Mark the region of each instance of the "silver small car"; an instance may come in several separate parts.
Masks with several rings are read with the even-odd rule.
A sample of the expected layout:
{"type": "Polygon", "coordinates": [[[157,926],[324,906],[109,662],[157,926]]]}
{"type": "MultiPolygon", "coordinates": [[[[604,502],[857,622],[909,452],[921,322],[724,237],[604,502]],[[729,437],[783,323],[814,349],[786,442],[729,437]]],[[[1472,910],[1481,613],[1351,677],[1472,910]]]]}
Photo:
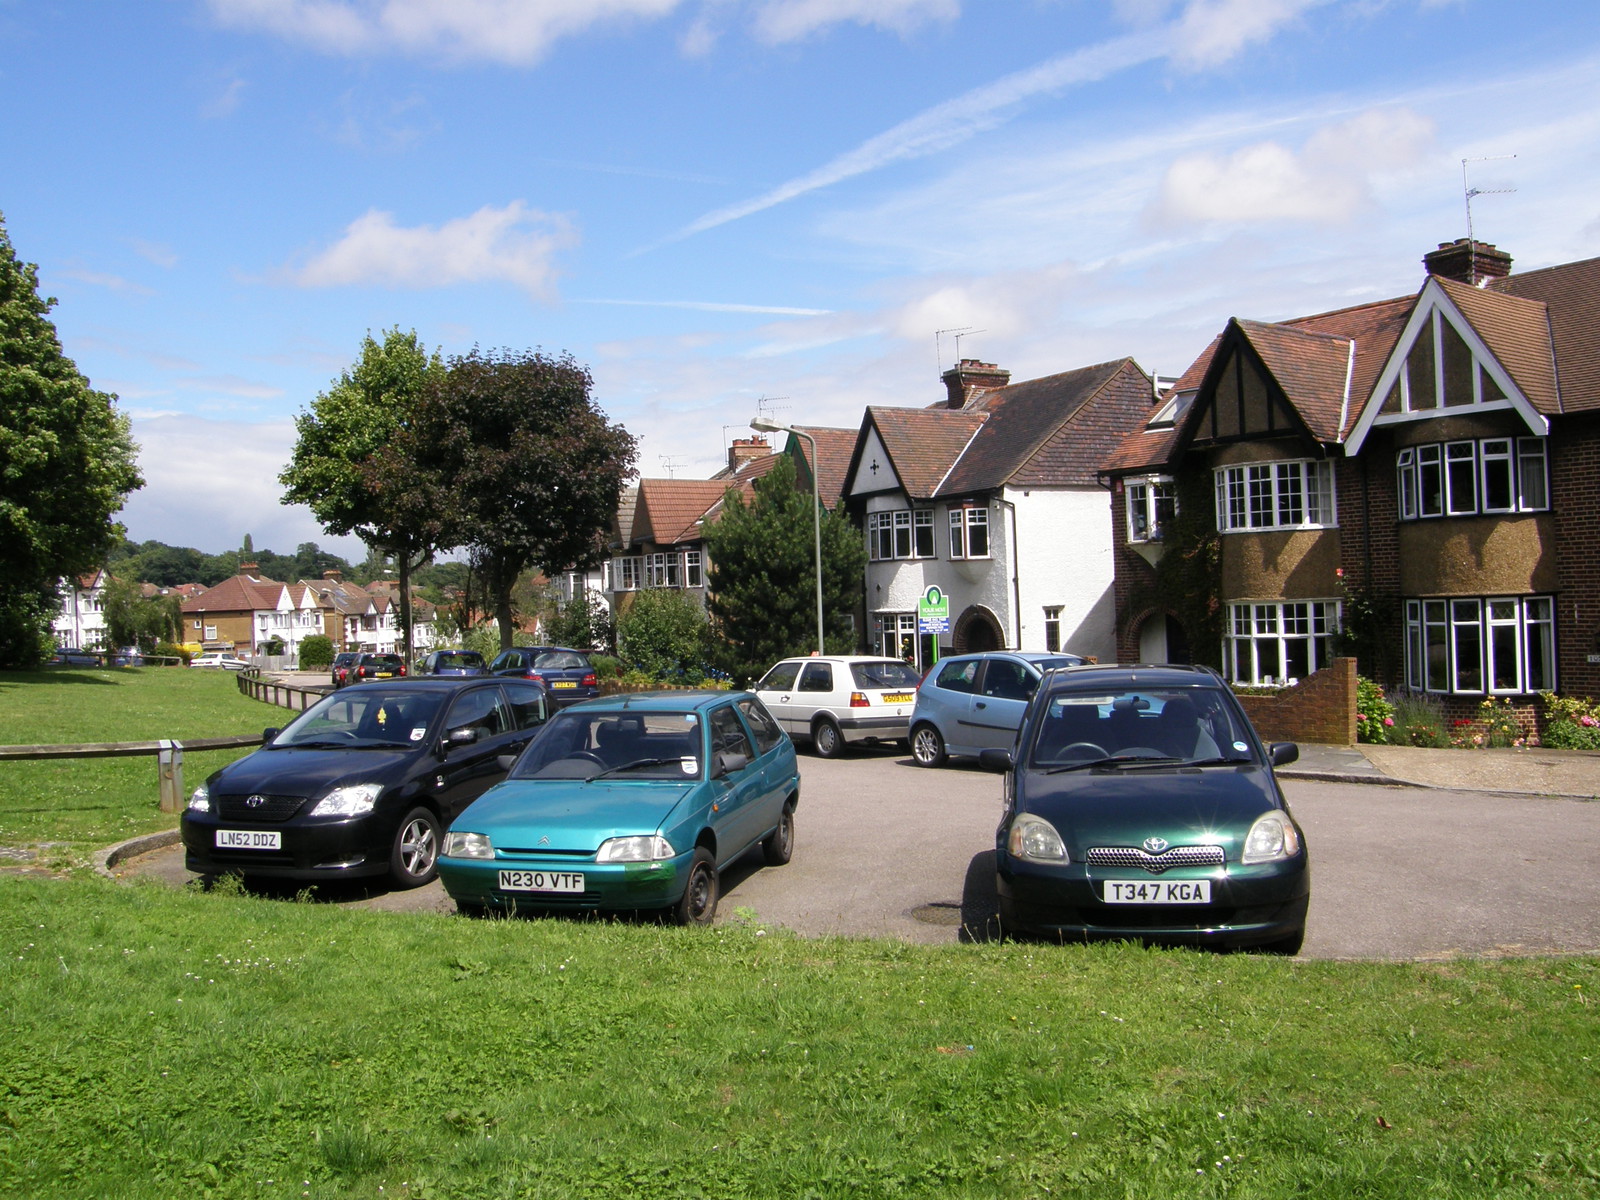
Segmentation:
{"type": "Polygon", "coordinates": [[[1054,668],[1081,664],[1084,660],[1072,654],[1010,651],[995,651],[947,657],[934,665],[919,688],[910,727],[911,751],[918,766],[941,767],[950,755],[976,756],[987,748],[1009,748],[1014,741],[1028,703],[1046,672],[1054,668]]]}
{"type": "Polygon", "coordinates": [[[768,671],[755,686],[755,692],[781,726],[796,741],[808,741],[818,756],[831,759],[841,754],[847,743],[898,741],[906,739],[920,677],[912,665],[885,657],[812,656],[782,660],[768,671]]]}

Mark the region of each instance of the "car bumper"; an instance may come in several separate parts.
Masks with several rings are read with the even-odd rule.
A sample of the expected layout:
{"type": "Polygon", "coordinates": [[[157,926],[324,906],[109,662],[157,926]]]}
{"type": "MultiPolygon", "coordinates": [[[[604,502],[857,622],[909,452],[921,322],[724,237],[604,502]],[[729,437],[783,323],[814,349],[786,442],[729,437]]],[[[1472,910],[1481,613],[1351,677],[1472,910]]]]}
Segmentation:
{"type": "Polygon", "coordinates": [[[997,857],[997,881],[1003,926],[1010,931],[1074,940],[1137,938],[1169,943],[1232,948],[1267,944],[1292,937],[1304,929],[1310,894],[1310,868],[1304,853],[1286,864],[1231,865],[1222,873],[1175,871],[1156,876],[1137,870],[1091,870],[1083,864],[1049,865],[1017,860],[1002,850],[997,857]],[[1102,884],[1111,880],[1151,881],[1159,879],[1210,879],[1212,901],[1207,904],[1146,905],[1105,903],[1102,884]]]}
{"type": "Polygon", "coordinates": [[[875,739],[882,740],[906,739],[909,735],[910,717],[906,716],[851,717],[846,715],[836,719],[845,740],[851,742],[875,739]]]}
{"type": "Polygon", "coordinates": [[[185,814],[180,824],[187,870],[201,875],[242,874],[251,877],[310,882],[386,874],[394,829],[365,818],[298,824],[257,824],[185,814]],[[279,832],[282,848],[275,850],[218,849],[215,836],[219,828],[279,832]]]}
{"type": "Polygon", "coordinates": [[[589,859],[524,857],[484,860],[441,856],[438,863],[439,875],[447,893],[460,905],[507,911],[595,910],[616,911],[663,908],[677,903],[682,898],[693,853],[689,852],[670,860],[648,863],[616,863],[598,864],[589,859]],[[527,891],[503,891],[499,886],[499,875],[502,870],[583,875],[583,892],[527,891]]]}

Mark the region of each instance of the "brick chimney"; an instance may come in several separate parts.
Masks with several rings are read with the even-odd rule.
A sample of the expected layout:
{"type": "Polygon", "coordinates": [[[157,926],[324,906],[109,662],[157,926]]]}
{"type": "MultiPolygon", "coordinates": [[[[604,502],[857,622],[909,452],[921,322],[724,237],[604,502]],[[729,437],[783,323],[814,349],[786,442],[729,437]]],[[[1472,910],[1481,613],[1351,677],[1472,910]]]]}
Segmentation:
{"type": "Polygon", "coordinates": [[[1422,261],[1428,274],[1467,283],[1472,286],[1480,286],[1488,280],[1505,277],[1511,273],[1512,257],[1491,244],[1462,238],[1450,243],[1441,243],[1437,249],[1426,254],[1422,261]]]}
{"type": "Polygon", "coordinates": [[[244,562],[239,565],[239,573],[243,575],[254,576],[259,570],[259,565],[253,561],[248,562],[244,562]]]}
{"type": "Polygon", "coordinates": [[[985,363],[975,359],[961,359],[957,366],[945,372],[941,377],[947,388],[947,409],[961,409],[979,392],[1005,387],[1009,383],[1010,372],[990,363],[985,363]]]}
{"type": "Polygon", "coordinates": [[[772,454],[770,444],[762,437],[752,437],[750,438],[735,438],[728,452],[728,469],[730,473],[736,473],[744,463],[772,454]]]}
{"type": "Polygon", "coordinates": [[[324,571],[322,577],[326,580],[337,583],[342,581],[342,572],[337,569],[329,569],[324,571]]]}

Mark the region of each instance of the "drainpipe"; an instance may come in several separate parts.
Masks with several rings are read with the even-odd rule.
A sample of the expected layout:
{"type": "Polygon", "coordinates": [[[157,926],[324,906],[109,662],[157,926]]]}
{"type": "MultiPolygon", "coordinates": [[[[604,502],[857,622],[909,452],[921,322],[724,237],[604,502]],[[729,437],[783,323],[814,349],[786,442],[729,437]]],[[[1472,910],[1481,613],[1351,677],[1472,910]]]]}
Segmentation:
{"type": "Polygon", "coordinates": [[[1012,569],[1011,579],[1013,590],[1013,616],[1014,636],[1010,648],[1016,650],[1021,650],[1021,623],[1020,586],[1018,568],[1020,553],[1018,543],[1016,510],[1013,503],[1005,499],[1002,494],[996,501],[1009,512],[1011,528],[1010,549],[1012,569]]]}

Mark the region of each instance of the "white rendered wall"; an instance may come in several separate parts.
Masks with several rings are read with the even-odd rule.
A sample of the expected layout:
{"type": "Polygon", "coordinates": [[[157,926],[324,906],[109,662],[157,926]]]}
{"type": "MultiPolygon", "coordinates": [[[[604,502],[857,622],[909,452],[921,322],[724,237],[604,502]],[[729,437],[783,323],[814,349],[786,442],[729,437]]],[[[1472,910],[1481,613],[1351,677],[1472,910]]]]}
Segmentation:
{"type": "Polygon", "coordinates": [[[1061,606],[1061,649],[1109,663],[1116,661],[1111,499],[1107,490],[1095,489],[1007,491],[1005,498],[1015,505],[1021,567],[1019,574],[1022,622],[1020,650],[1045,651],[1044,609],[1048,606],[1061,606]]]}

